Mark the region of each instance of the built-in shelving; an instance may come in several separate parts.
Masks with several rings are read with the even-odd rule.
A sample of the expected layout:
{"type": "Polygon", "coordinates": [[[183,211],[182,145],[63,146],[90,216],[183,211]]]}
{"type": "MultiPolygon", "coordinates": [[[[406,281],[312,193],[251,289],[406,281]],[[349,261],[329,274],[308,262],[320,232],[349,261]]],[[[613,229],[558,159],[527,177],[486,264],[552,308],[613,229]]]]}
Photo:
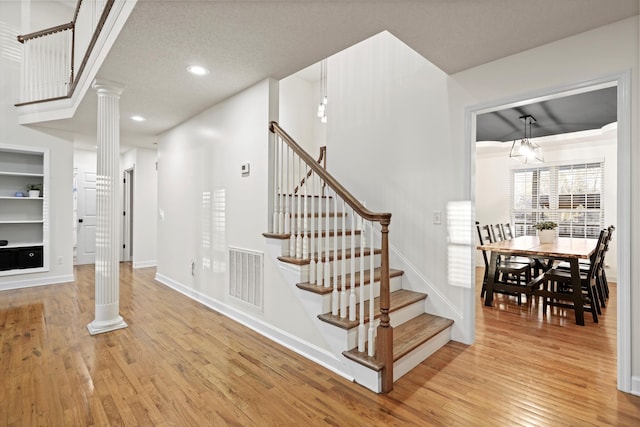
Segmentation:
{"type": "Polygon", "coordinates": [[[0,240],[7,240],[7,244],[0,247],[0,276],[15,274],[23,274],[48,270],[48,219],[46,210],[48,183],[48,151],[14,146],[0,145],[0,240]],[[35,197],[29,197],[28,185],[38,185],[41,193],[35,197]]]}

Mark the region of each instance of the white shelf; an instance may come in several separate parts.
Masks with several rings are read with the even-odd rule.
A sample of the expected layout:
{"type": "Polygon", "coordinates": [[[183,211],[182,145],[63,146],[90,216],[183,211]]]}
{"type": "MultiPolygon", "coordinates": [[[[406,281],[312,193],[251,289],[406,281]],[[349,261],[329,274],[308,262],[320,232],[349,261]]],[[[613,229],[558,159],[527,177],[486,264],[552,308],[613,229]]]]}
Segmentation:
{"type": "Polygon", "coordinates": [[[5,249],[15,248],[32,247],[40,247],[44,246],[44,242],[14,242],[8,244],[4,246],[0,246],[0,250],[5,249]]]}
{"type": "Polygon", "coordinates": [[[45,220],[39,219],[41,220],[0,220],[0,224],[43,224],[45,220]]]}
{"type": "Polygon", "coordinates": [[[27,196],[23,197],[7,196],[0,196],[0,200],[38,200],[42,201],[43,199],[43,197],[29,197],[27,196]]]}
{"type": "Polygon", "coordinates": [[[8,176],[29,177],[37,177],[41,178],[45,176],[44,175],[40,173],[28,173],[14,172],[10,172],[0,171],[0,176],[8,176]]]}
{"type": "Polygon", "coordinates": [[[49,150],[23,146],[11,146],[0,143],[0,240],[7,240],[9,244],[0,247],[0,252],[3,256],[1,268],[11,268],[6,270],[0,270],[0,276],[18,275],[49,270],[49,243],[48,212],[45,208],[49,181],[49,150]],[[27,248],[37,248],[38,258],[29,263],[20,259],[21,249],[30,250],[27,248]],[[27,188],[31,185],[38,185],[42,191],[43,197],[29,197],[27,188]],[[16,192],[24,193],[24,197],[15,197],[16,192]],[[30,268],[17,268],[25,265],[35,265],[30,268]],[[40,257],[43,262],[39,265],[40,257]]]}

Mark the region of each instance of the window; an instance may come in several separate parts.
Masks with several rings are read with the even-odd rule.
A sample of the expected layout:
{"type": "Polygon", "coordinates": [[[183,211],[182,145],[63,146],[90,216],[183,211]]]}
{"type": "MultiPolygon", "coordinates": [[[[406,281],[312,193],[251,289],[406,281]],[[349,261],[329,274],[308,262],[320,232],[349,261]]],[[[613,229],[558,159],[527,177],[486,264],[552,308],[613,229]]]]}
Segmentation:
{"type": "Polygon", "coordinates": [[[546,165],[541,167],[522,169],[511,169],[511,221],[514,225],[516,236],[537,234],[532,225],[540,221],[549,220],[559,223],[558,235],[562,237],[575,237],[598,238],[599,231],[604,226],[603,185],[603,177],[604,163],[595,162],[566,165],[546,165]]]}

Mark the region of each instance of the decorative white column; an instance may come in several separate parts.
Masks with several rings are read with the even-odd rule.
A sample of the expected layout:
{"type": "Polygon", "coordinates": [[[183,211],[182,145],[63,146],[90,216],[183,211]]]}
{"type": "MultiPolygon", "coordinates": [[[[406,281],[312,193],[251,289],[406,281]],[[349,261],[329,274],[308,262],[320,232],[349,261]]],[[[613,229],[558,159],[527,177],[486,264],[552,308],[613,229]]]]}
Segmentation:
{"type": "Polygon", "coordinates": [[[119,314],[119,270],[120,222],[121,218],[120,211],[119,124],[119,100],[123,87],[111,82],[96,79],[92,85],[98,95],[97,139],[97,183],[96,187],[97,209],[96,244],[95,277],[95,320],[86,326],[92,336],[93,335],[126,327],[127,325],[119,314]]]}

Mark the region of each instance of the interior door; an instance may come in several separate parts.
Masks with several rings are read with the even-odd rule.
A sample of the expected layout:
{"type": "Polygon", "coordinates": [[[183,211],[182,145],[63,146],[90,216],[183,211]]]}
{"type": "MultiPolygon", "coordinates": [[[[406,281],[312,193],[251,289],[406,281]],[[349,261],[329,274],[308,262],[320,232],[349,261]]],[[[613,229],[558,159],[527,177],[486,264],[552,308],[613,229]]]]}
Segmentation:
{"type": "Polygon", "coordinates": [[[122,232],[121,261],[125,262],[133,260],[133,199],[134,169],[127,169],[123,175],[123,192],[122,190],[123,200],[122,232]]]}
{"type": "Polygon", "coordinates": [[[77,179],[77,237],[76,260],[76,265],[95,263],[96,247],[96,173],[82,170],[78,170],[77,179]]]}

